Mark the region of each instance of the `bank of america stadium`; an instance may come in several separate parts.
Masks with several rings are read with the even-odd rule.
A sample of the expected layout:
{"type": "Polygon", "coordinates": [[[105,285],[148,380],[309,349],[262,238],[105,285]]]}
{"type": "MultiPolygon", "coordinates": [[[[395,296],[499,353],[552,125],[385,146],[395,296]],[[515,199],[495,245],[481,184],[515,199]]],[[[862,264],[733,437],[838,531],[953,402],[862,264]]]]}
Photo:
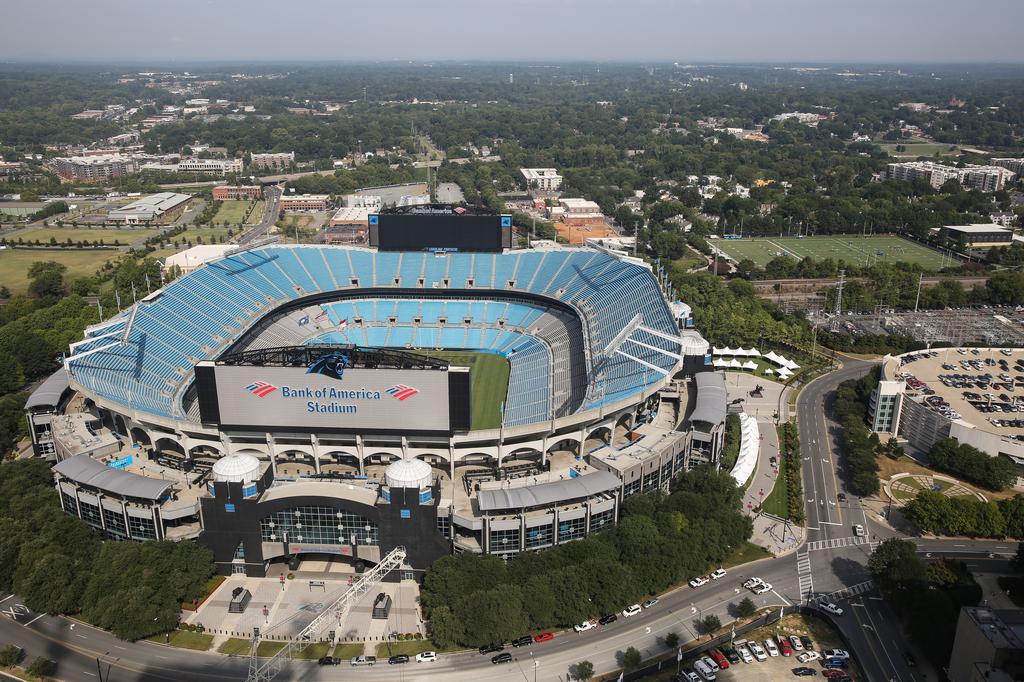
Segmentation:
{"type": "Polygon", "coordinates": [[[329,558],[361,568],[376,562],[396,545],[408,548],[402,577],[411,577],[448,552],[482,552],[507,556],[576,540],[617,521],[624,497],[666,487],[677,471],[718,458],[726,409],[723,376],[708,370],[707,342],[693,329],[689,306],[673,299],[656,266],[604,248],[503,249],[496,252],[397,252],[351,247],[270,244],[235,250],[182,276],[86,332],[69,350],[63,368],[33,394],[27,407],[38,451],[52,459],[62,506],[110,537],[121,539],[196,539],[212,548],[219,572],[264,576],[271,563],[329,558]]]}

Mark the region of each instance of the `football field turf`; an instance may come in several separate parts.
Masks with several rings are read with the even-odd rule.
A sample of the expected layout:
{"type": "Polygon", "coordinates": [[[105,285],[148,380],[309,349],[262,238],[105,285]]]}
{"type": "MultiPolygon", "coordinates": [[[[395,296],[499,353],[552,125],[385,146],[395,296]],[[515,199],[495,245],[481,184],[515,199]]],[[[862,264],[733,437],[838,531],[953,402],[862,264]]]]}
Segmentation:
{"type": "Polygon", "coordinates": [[[506,358],[499,354],[467,351],[427,351],[419,350],[413,352],[443,360],[454,366],[466,366],[470,368],[471,376],[471,393],[472,407],[471,422],[473,430],[494,429],[501,427],[501,404],[505,401],[509,382],[510,366],[506,358]]]}
{"type": "Polygon", "coordinates": [[[957,263],[940,252],[894,235],[861,236],[857,235],[809,236],[802,239],[795,237],[763,237],[748,239],[715,239],[711,243],[737,262],[749,258],[762,268],[772,259],[781,255],[787,255],[799,260],[809,256],[818,262],[828,258],[840,260],[852,265],[868,265],[878,261],[915,263],[928,270],[937,270],[957,263]]]}

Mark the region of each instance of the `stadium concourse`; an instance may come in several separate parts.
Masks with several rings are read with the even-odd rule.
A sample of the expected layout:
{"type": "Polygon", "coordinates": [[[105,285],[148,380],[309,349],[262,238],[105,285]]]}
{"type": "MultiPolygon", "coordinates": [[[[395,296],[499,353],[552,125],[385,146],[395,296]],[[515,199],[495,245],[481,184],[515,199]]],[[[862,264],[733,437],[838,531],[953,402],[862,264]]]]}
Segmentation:
{"type": "Polygon", "coordinates": [[[72,345],[61,370],[32,395],[27,408],[38,453],[53,459],[62,506],[114,539],[196,539],[212,548],[219,572],[265,576],[274,563],[295,565],[300,558],[358,568],[376,562],[396,545],[408,547],[407,565],[395,578],[413,578],[439,556],[458,550],[509,555],[575,540],[617,521],[623,498],[667,486],[677,471],[719,458],[727,409],[723,375],[712,370],[706,341],[693,329],[690,308],[663,291],[661,273],[643,261],[598,249],[551,248],[482,253],[387,252],[345,247],[263,245],[236,249],[153,292],[127,310],[87,330],[83,340],[72,345]],[[494,423],[470,423],[476,410],[472,371],[445,360],[472,354],[501,358],[508,368],[508,385],[494,423]]]}

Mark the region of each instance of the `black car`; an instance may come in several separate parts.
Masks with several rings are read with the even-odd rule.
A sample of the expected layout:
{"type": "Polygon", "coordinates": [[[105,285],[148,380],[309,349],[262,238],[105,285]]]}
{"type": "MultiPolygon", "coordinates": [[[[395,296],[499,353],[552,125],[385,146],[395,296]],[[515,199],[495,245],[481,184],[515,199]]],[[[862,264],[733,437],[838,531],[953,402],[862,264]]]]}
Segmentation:
{"type": "Polygon", "coordinates": [[[805,650],[809,651],[813,650],[813,643],[810,637],[806,636],[800,636],[800,640],[805,650]]]}
{"type": "Polygon", "coordinates": [[[837,496],[838,501],[843,502],[847,501],[847,497],[845,493],[838,493],[837,496]]]}
{"type": "Polygon", "coordinates": [[[497,655],[491,658],[491,662],[495,665],[504,663],[508,663],[512,661],[512,657],[511,653],[505,652],[497,655]]]}
{"type": "Polygon", "coordinates": [[[410,658],[408,655],[401,654],[395,655],[388,658],[388,662],[390,665],[399,664],[405,664],[409,662],[410,658]]]}
{"type": "Polygon", "coordinates": [[[617,620],[617,614],[609,614],[601,617],[598,621],[600,625],[607,625],[613,623],[617,620]]]}
{"type": "Polygon", "coordinates": [[[807,667],[797,667],[792,670],[792,673],[796,676],[816,676],[818,671],[813,668],[807,667]]]}
{"type": "Polygon", "coordinates": [[[512,641],[511,643],[513,647],[519,647],[526,646],[530,645],[533,641],[533,637],[530,635],[524,635],[512,641]]]}
{"type": "Polygon", "coordinates": [[[318,664],[322,666],[335,665],[339,665],[342,659],[331,656],[324,656],[318,659],[318,664]]]}
{"type": "Polygon", "coordinates": [[[739,664],[742,660],[739,654],[735,649],[731,647],[726,646],[721,649],[723,653],[731,664],[739,664]]]}
{"type": "Polygon", "coordinates": [[[481,646],[479,649],[479,653],[482,655],[499,652],[504,650],[504,646],[501,644],[491,644],[489,645],[481,646]]]}

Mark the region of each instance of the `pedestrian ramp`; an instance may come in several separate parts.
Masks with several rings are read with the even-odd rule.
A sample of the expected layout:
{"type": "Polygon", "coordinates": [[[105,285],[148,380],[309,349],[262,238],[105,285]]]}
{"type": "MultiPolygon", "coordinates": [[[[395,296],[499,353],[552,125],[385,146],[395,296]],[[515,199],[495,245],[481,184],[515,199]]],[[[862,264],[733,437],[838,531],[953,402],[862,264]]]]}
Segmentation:
{"type": "Polygon", "coordinates": [[[867,537],[850,536],[852,537],[834,538],[808,542],[805,547],[807,552],[830,549],[837,549],[847,547],[869,544],[867,537]]]}

